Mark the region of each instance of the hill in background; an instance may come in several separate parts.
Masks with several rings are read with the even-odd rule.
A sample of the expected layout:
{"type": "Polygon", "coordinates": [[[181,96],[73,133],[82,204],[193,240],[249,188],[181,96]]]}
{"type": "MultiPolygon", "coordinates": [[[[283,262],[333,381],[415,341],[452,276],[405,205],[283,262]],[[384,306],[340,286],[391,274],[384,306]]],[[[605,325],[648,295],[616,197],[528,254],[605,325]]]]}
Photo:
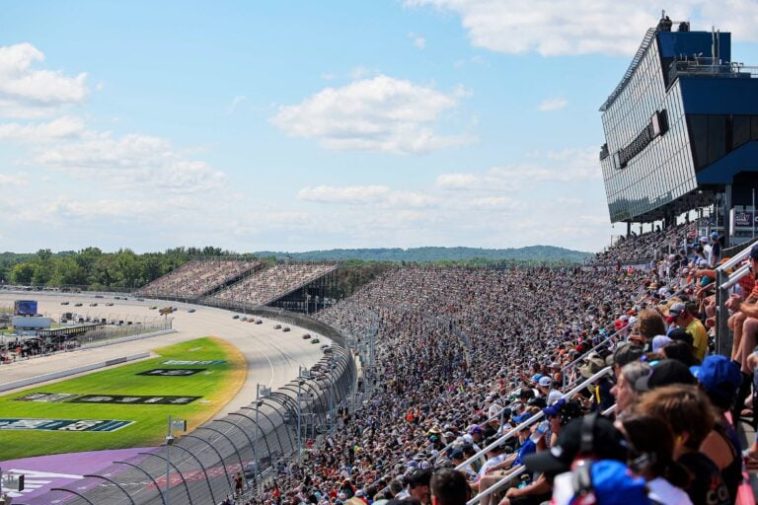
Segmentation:
{"type": "Polygon", "coordinates": [[[263,251],[252,253],[258,257],[274,257],[278,259],[287,259],[295,261],[347,261],[351,260],[370,261],[403,262],[439,262],[449,261],[453,262],[479,260],[490,261],[498,261],[507,260],[523,262],[548,262],[581,263],[594,254],[551,246],[530,246],[521,248],[497,249],[490,249],[463,247],[425,247],[404,249],[398,248],[356,249],[337,249],[313,251],[294,253],[263,251]]]}

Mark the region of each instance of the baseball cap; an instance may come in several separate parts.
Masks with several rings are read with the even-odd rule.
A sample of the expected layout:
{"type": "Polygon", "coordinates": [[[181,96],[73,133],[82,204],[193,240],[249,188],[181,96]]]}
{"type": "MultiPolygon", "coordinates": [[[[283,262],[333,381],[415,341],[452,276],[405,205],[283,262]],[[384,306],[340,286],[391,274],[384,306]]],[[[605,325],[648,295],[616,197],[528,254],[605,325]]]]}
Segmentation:
{"type": "Polygon", "coordinates": [[[624,343],[618,347],[610,359],[610,363],[607,365],[615,364],[621,367],[631,362],[639,360],[644,353],[644,348],[641,346],[635,345],[631,343],[624,343]]]}
{"type": "Polygon", "coordinates": [[[588,378],[605,368],[606,364],[604,359],[597,355],[593,355],[595,356],[590,357],[584,365],[578,368],[579,372],[584,378],[588,378]]]}
{"type": "Polygon", "coordinates": [[[544,387],[550,387],[552,384],[552,380],[549,376],[544,376],[539,379],[538,384],[539,386],[544,387]]]}
{"type": "Polygon", "coordinates": [[[472,425],[468,427],[467,432],[468,434],[472,435],[477,433],[480,434],[482,433],[482,428],[478,425],[472,425]]]}
{"type": "Polygon", "coordinates": [[[685,312],[686,311],[686,307],[684,303],[678,302],[679,303],[674,303],[669,309],[669,315],[673,316],[677,316],[685,312]]]}
{"type": "Polygon", "coordinates": [[[758,244],[756,244],[751,248],[750,255],[751,259],[758,260],[758,244]]]}
{"type": "Polygon", "coordinates": [[[741,384],[742,380],[739,368],[736,363],[721,355],[710,355],[704,359],[701,366],[694,366],[689,369],[709,395],[713,395],[728,401],[733,398],[741,384]]]}
{"type": "Polygon", "coordinates": [[[712,240],[716,240],[720,237],[719,236],[718,232],[714,231],[712,233],[711,231],[710,237],[712,240]]]}
{"type": "Polygon", "coordinates": [[[672,342],[671,338],[665,335],[658,335],[653,338],[652,343],[652,350],[657,353],[659,350],[672,342]]]}
{"type": "Polygon", "coordinates": [[[648,375],[639,379],[635,385],[635,389],[639,391],[648,391],[658,387],[675,384],[687,384],[692,385],[696,384],[696,380],[688,367],[683,363],[677,360],[671,359],[665,359],[651,364],[652,368],[652,372],[648,375]]]}
{"type": "MultiPolygon", "coordinates": [[[[524,460],[525,465],[530,471],[542,472],[553,475],[569,471],[572,463],[580,454],[584,424],[587,416],[570,421],[562,430],[555,445],[548,450],[543,451],[527,456],[524,460]]],[[[598,415],[592,424],[592,434],[589,451],[593,457],[600,459],[611,459],[625,462],[628,451],[627,444],[621,432],[616,429],[611,421],[598,415]]]]}

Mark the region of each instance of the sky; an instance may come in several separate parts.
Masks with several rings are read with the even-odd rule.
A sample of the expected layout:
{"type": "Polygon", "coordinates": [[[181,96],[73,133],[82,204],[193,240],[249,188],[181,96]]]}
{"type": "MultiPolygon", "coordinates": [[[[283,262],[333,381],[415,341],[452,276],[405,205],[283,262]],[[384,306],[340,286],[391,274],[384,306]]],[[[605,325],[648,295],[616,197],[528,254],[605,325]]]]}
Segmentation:
{"type": "MultiPolygon", "coordinates": [[[[296,251],[338,248],[448,246],[503,248],[542,244],[598,252],[623,228],[610,225],[598,157],[604,139],[598,108],[620,80],[644,34],[661,17],[658,1],[567,0],[406,0],[106,1],[5,0],[0,18],[0,251],[75,250],[94,245],[108,252],[124,247],[142,253],[180,246],[213,246],[240,252],[263,250],[296,251]]],[[[667,12],[673,20],[691,20],[693,30],[719,29],[733,33],[733,59],[758,66],[758,2],[751,0],[680,0],[667,12]]]]}

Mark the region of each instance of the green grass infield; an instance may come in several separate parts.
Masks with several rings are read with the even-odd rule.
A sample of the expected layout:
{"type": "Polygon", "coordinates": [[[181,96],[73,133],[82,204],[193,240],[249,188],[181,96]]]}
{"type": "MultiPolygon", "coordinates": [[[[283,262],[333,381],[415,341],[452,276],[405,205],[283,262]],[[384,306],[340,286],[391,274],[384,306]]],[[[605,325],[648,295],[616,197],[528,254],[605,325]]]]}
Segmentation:
{"type": "MultiPolygon", "coordinates": [[[[207,337],[155,350],[157,357],[6,395],[0,397],[0,419],[96,420],[128,421],[132,423],[113,431],[77,431],[33,429],[18,430],[3,428],[0,420],[0,461],[32,456],[96,450],[151,446],[160,444],[165,436],[168,415],[188,420],[188,431],[212,418],[240,389],[246,377],[246,364],[239,350],[220,339],[207,337]],[[185,376],[146,375],[139,375],[157,369],[164,370],[189,369],[185,376]],[[75,403],[87,397],[91,400],[93,395],[100,396],[99,401],[116,399],[125,403],[75,403]],[[179,404],[160,404],[165,396],[182,398],[179,404]],[[48,401],[20,400],[31,396],[48,401]],[[200,397],[186,404],[188,397],[200,397]],[[202,364],[190,363],[199,361],[214,362],[202,364]],[[57,394],[46,397],[40,393],[57,394]]],[[[44,428],[55,427],[52,423],[44,428]]]]}

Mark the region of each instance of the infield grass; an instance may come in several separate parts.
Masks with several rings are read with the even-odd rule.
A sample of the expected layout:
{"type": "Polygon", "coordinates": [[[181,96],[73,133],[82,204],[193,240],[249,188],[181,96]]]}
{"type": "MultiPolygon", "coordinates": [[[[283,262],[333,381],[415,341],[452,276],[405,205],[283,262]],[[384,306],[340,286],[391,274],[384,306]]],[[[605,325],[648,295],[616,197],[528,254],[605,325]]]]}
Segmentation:
{"type": "Polygon", "coordinates": [[[39,455],[160,445],[166,435],[167,416],[186,419],[189,431],[212,418],[241,388],[247,373],[245,360],[238,350],[221,339],[206,337],[155,350],[157,357],[6,395],[0,397],[0,418],[71,419],[100,419],[134,421],[134,423],[113,432],[71,432],[24,430],[0,430],[0,461],[39,455]],[[84,395],[145,395],[198,396],[203,397],[185,405],[123,405],[119,404],[47,403],[17,400],[36,392],[84,395]],[[201,368],[206,369],[194,375],[183,377],[142,376],[137,373],[160,368],[201,368]],[[225,360],[224,364],[204,365],[163,365],[166,360],[202,361],[209,360],[225,360]]]}

